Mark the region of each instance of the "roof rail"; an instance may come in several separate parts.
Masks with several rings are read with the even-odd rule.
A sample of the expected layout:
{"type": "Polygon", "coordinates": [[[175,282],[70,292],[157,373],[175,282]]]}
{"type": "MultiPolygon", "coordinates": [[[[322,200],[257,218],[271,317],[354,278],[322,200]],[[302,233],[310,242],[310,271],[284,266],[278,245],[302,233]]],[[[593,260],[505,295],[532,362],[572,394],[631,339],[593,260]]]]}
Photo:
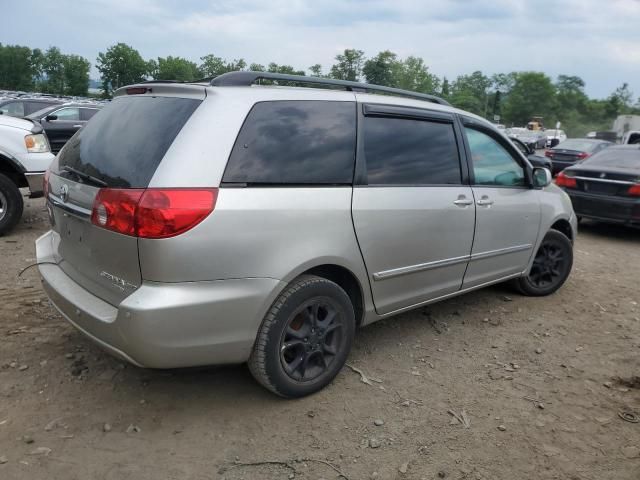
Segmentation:
{"type": "Polygon", "coordinates": [[[244,71],[236,71],[223,74],[214,78],[210,83],[213,86],[223,87],[228,86],[250,86],[258,80],[270,80],[291,82],[303,84],[313,84],[340,87],[348,91],[372,92],[377,94],[377,92],[417,99],[429,101],[437,104],[451,106],[448,102],[436,96],[432,95],[395,88],[351,81],[305,76],[274,73],[268,72],[244,71]]]}

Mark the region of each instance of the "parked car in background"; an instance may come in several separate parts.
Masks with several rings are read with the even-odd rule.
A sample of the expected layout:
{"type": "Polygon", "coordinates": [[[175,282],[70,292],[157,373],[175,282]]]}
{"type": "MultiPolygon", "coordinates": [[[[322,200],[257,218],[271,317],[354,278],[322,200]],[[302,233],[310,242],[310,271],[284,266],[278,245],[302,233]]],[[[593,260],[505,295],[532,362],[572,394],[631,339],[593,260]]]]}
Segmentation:
{"type": "Polygon", "coordinates": [[[546,143],[546,136],[543,131],[539,130],[530,130],[526,128],[521,128],[515,127],[507,130],[507,135],[511,138],[516,138],[521,141],[526,145],[534,149],[541,149],[545,147],[546,143]]]}
{"type": "Polygon", "coordinates": [[[599,152],[579,164],[567,168],[557,176],[556,183],[568,193],[572,201],[574,210],[578,216],[603,221],[616,222],[640,226],[640,145],[615,145],[599,152]]]}
{"type": "Polygon", "coordinates": [[[42,125],[48,138],[53,153],[57,154],[70,138],[96,114],[103,106],[102,104],[84,103],[63,103],[65,104],[51,106],[27,116],[27,118],[37,121],[42,125]]]}
{"type": "Polygon", "coordinates": [[[50,151],[49,145],[41,125],[36,122],[7,115],[0,115],[0,235],[8,233],[17,223],[21,217],[23,209],[23,198],[19,188],[28,188],[31,197],[41,196],[43,192],[43,180],[45,171],[54,157],[50,151]]]}
{"type": "Polygon", "coordinates": [[[23,117],[50,106],[62,104],[64,101],[56,98],[42,97],[33,98],[21,96],[23,97],[7,98],[0,100],[0,114],[17,117],[23,117]]]}
{"type": "Polygon", "coordinates": [[[523,142],[517,138],[510,138],[511,142],[525,155],[533,167],[540,167],[547,168],[551,173],[553,170],[553,164],[550,158],[537,154],[535,149],[527,145],[523,142]]]}
{"type": "Polygon", "coordinates": [[[567,136],[563,130],[557,129],[548,129],[544,132],[546,136],[546,147],[551,148],[564,141],[567,140],[567,136]]]}
{"type": "Polygon", "coordinates": [[[524,295],[547,296],[562,286],[571,271],[576,224],[569,197],[552,183],[549,170],[531,167],[503,134],[483,118],[455,109],[438,97],[361,83],[269,73],[244,71],[224,74],[206,83],[146,83],[120,88],[111,102],[70,140],[53,162],[45,182],[52,229],[36,241],[37,258],[44,288],[52,302],[74,326],[114,355],[141,366],[163,368],[247,362],[254,377],[270,391],[286,397],[306,396],[326,386],[343,367],[353,342],[356,327],[494,283],[511,280],[524,295]],[[255,84],[263,80],[333,88],[275,88],[255,84]]]}
{"type": "Polygon", "coordinates": [[[555,174],[580,161],[587,159],[592,155],[614,144],[611,142],[595,139],[568,139],[554,147],[545,151],[545,156],[551,159],[553,163],[553,173],[555,174]]]}

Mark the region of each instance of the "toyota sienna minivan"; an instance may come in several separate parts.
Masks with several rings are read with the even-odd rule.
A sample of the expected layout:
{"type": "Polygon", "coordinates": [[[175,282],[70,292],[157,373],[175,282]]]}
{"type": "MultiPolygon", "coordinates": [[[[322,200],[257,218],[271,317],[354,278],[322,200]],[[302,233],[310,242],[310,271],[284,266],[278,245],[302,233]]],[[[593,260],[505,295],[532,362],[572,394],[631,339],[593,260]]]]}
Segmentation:
{"type": "Polygon", "coordinates": [[[566,281],[572,266],[572,246],[577,224],[568,196],[552,183],[549,170],[532,167],[507,138],[484,119],[454,108],[437,97],[367,84],[257,72],[233,72],[202,83],[147,82],[119,89],[114,99],[66,144],[46,174],[45,187],[51,230],[37,240],[37,255],[44,288],[55,306],[80,332],[114,355],[141,367],[164,368],[247,362],[255,378],[270,391],[288,398],[310,394],[328,385],[344,365],[358,327],[421,306],[499,282],[511,281],[524,295],[542,296],[553,293],[566,281]]]}

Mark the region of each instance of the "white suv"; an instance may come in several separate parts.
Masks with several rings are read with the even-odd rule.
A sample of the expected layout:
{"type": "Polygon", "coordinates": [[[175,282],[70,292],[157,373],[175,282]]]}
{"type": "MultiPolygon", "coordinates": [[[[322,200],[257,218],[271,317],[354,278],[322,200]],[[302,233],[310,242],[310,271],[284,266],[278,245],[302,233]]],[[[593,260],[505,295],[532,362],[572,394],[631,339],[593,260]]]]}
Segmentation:
{"type": "Polygon", "coordinates": [[[54,158],[42,126],[36,122],[7,115],[0,115],[0,235],[7,233],[17,224],[21,217],[23,209],[23,199],[19,188],[29,188],[31,198],[41,196],[43,192],[43,178],[46,170],[54,158]]]}

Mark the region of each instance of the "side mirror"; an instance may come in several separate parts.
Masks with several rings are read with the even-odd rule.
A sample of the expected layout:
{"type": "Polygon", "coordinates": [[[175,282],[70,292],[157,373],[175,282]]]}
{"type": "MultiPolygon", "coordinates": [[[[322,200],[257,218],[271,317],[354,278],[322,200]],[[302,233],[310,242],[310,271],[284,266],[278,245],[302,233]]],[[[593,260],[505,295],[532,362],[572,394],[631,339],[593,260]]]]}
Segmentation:
{"type": "Polygon", "coordinates": [[[52,115],[47,115],[45,118],[46,121],[50,121],[57,120],[58,118],[58,116],[54,114],[50,114],[52,115]]]}
{"type": "Polygon", "coordinates": [[[535,167],[533,170],[533,183],[535,188],[542,188],[546,187],[551,184],[552,180],[552,175],[549,169],[542,167],[535,167]]]}

